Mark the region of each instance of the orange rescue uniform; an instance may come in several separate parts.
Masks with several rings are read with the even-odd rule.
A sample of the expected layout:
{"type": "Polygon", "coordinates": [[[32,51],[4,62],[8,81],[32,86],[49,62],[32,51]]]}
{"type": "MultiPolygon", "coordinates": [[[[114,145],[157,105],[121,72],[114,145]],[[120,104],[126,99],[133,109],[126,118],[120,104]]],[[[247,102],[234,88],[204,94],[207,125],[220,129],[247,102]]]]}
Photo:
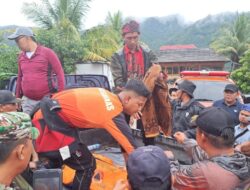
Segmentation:
{"type": "MultiPolygon", "coordinates": [[[[52,99],[57,100],[62,108],[58,111],[58,115],[71,127],[82,128],[102,128],[106,129],[128,154],[132,152],[137,146],[136,142],[133,136],[131,130],[126,122],[125,117],[123,113],[123,107],[121,102],[118,96],[104,89],[100,88],[77,88],[63,91],[56,94],[52,96],[52,99]]],[[[34,123],[39,120],[43,118],[42,112],[40,111],[36,112],[33,119],[34,123]]],[[[43,134],[42,130],[40,136],[37,140],[37,144],[38,143],[42,142],[43,134]]]]}

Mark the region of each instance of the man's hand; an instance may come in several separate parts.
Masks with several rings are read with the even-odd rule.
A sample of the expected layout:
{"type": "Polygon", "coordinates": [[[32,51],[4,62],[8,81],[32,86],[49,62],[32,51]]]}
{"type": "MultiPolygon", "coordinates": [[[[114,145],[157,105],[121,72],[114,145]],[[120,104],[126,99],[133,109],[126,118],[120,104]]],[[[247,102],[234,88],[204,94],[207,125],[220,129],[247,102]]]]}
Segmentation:
{"type": "Polygon", "coordinates": [[[36,152],[34,148],[34,146],[32,146],[32,159],[29,163],[30,170],[31,169],[37,169],[37,163],[39,160],[38,154],[36,152]]]}
{"type": "Polygon", "coordinates": [[[119,92],[120,91],[124,90],[124,87],[117,86],[116,88],[119,92]]]}
{"type": "Polygon", "coordinates": [[[242,143],[240,146],[240,151],[244,154],[248,156],[250,156],[250,141],[249,141],[242,143]]]}
{"type": "Polygon", "coordinates": [[[135,120],[137,120],[141,118],[142,114],[139,110],[138,112],[132,115],[131,117],[135,120]]]}
{"type": "Polygon", "coordinates": [[[172,151],[164,151],[165,154],[168,158],[173,160],[174,159],[174,155],[172,151]]]}
{"type": "Polygon", "coordinates": [[[129,189],[129,185],[127,181],[122,180],[118,180],[120,181],[117,181],[115,187],[114,186],[113,190],[128,190],[129,189]]]}
{"type": "Polygon", "coordinates": [[[187,139],[186,135],[182,132],[176,132],[174,135],[174,136],[178,143],[179,142],[181,144],[183,144],[185,139],[187,139]]]}

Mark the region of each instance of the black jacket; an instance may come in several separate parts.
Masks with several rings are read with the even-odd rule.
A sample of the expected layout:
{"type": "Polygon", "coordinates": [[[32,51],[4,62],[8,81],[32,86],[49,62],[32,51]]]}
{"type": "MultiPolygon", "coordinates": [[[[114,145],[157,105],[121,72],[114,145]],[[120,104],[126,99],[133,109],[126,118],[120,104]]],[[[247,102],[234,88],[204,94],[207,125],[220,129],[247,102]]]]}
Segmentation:
{"type": "MultiPolygon", "coordinates": [[[[111,60],[111,69],[114,82],[116,87],[118,86],[122,87],[125,86],[125,85],[127,81],[127,69],[125,61],[124,47],[113,54],[111,60]]],[[[151,67],[152,63],[157,63],[157,58],[156,56],[147,46],[140,44],[141,49],[142,48],[144,60],[145,74],[149,67],[151,67]]]]}
{"type": "Polygon", "coordinates": [[[181,102],[177,101],[173,101],[172,103],[173,117],[172,123],[173,121],[172,127],[173,125],[173,134],[178,131],[183,132],[190,138],[195,138],[195,129],[192,128],[190,124],[192,116],[197,115],[199,115],[200,111],[204,108],[199,102],[195,101],[195,99],[191,99],[188,103],[182,106],[181,107],[181,102]]]}

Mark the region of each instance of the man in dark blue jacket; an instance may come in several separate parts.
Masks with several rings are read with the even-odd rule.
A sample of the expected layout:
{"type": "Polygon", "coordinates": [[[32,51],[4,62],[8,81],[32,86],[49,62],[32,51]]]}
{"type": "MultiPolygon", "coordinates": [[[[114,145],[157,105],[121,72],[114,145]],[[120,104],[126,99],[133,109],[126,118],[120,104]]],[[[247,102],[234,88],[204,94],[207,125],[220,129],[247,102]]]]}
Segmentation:
{"type": "Polygon", "coordinates": [[[213,103],[214,108],[215,107],[219,107],[223,109],[229,113],[232,117],[233,118],[234,126],[238,125],[240,123],[239,119],[239,115],[242,105],[237,98],[238,98],[239,94],[239,91],[237,86],[233,84],[229,84],[225,86],[224,93],[224,99],[218,100],[213,103]]]}

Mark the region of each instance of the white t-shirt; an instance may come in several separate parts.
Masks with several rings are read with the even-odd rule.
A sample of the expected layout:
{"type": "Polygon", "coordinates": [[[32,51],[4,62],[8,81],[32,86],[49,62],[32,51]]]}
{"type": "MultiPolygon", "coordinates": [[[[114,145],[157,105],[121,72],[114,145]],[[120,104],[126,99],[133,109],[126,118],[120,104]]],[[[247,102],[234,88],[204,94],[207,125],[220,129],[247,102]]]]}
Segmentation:
{"type": "Polygon", "coordinates": [[[30,59],[34,53],[34,51],[32,52],[26,52],[26,56],[30,59]]]}

